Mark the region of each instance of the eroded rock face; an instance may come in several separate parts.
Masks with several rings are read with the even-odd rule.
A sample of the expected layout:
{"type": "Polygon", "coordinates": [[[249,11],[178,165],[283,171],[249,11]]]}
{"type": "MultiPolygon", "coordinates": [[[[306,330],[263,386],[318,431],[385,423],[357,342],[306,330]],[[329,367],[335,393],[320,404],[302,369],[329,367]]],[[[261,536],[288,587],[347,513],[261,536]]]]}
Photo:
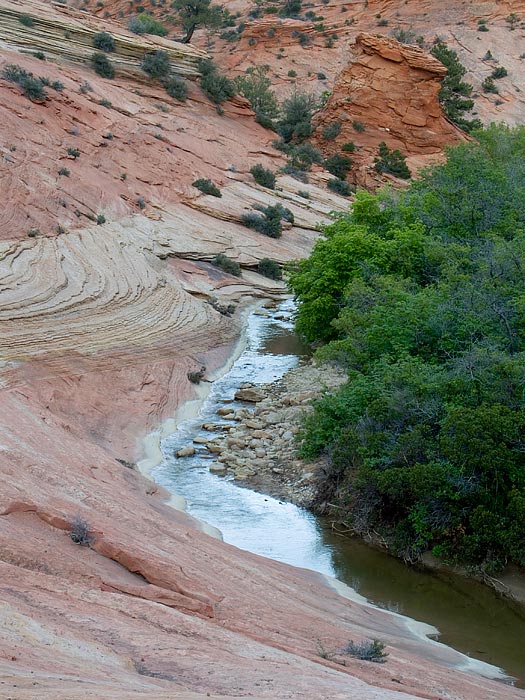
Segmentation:
{"type": "Polygon", "coordinates": [[[384,141],[390,149],[399,149],[403,155],[418,158],[419,165],[441,154],[445,146],[465,140],[464,133],[447,120],[438,101],[438,95],[446,69],[439,61],[419,47],[402,44],[392,39],[360,33],[353,48],[349,64],[337,77],[333,91],[317,120],[316,143],[327,154],[337,152],[344,143],[354,142],[356,149],[351,157],[354,163],[350,178],[362,185],[371,184],[370,179],[375,177],[371,168],[379,143],[384,141]],[[340,133],[333,141],[323,138],[323,130],[335,123],[341,123],[340,133]]]}

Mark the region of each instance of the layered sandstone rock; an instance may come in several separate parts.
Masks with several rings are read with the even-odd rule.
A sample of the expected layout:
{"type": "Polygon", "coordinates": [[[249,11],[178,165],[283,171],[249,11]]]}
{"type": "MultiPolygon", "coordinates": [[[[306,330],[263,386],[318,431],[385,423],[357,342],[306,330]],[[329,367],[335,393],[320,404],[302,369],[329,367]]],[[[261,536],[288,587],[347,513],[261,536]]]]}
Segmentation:
{"type": "Polygon", "coordinates": [[[357,167],[350,175],[357,183],[366,184],[379,143],[385,142],[389,148],[399,150],[406,156],[416,156],[420,165],[426,160],[442,153],[445,146],[464,140],[466,135],[445,118],[438,100],[438,95],[446,69],[437,59],[418,47],[405,45],[394,40],[362,33],[357,38],[349,64],[338,77],[331,95],[317,119],[316,143],[326,154],[338,151],[344,143],[353,142],[357,148],[353,159],[357,167]],[[340,133],[334,141],[323,138],[323,130],[335,123],[342,125],[340,133]]]}

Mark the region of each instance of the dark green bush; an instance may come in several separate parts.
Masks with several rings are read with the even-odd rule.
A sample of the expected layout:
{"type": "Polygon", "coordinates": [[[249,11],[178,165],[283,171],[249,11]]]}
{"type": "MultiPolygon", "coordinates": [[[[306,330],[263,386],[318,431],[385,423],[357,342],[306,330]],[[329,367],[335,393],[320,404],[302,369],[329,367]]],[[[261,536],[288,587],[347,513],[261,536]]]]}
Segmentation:
{"type": "Polygon", "coordinates": [[[283,5],[279,13],[280,16],[283,17],[295,18],[299,16],[301,12],[302,6],[301,0],[285,0],[283,5]]]}
{"type": "Polygon", "coordinates": [[[34,25],[34,21],[32,17],[27,14],[23,14],[18,17],[18,21],[23,25],[27,27],[33,27],[34,25]]]}
{"type": "Polygon", "coordinates": [[[115,70],[113,66],[105,54],[106,53],[94,53],[91,58],[92,66],[96,73],[102,77],[110,79],[113,79],[115,75],[115,70]]]}
{"type": "Polygon", "coordinates": [[[216,66],[211,59],[200,59],[198,66],[201,73],[200,85],[210,100],[218,105],[235,96],[236,92],[235,83],[225,76],[220,74],[216,66]]]}
{"type": "Polygon", "coordinates": [[[357,132],[364,132],[366,127],[365,126],[362,122],[358,120],[354,120],[352,123],[353,129],[357,132]]]}
{"type": "Polygon", "coordinates": [[[242,223],[247,227],[252,228],[265,235],[272,238],[279,238],[282,234],[282,221],[283,219],[293,223],[293,213],[288,209],[286,209],[280,204],[257,208],[260,213],[251,212],[243,215],[241,219],[242,223]]]}
{"type": "Polygon", "coordinates": [[[166,90],[167,94],[171,97],[180,101],[183,102],[187,99],[187,88],[186,84],[184,80],[177,76],[171,76],[162,81],[163,86],[166,90]]]}
{"type": "Polygon", "coordinates": [[[344,180],[348,172],[351,170],[352,164],[351,160],[346,156],[339,154],[334,154],[325,160],[325,169],[337,178],[344,180]]]}
{"type": "Polygon", "coordinates": [[[192,186],[195,187],[205,194],[211,195],[219,198],[222,197],[220,190],[210,179],[200,178],[192,183],[192,186]]]}
{"type": "Polygon", "coordinates": [[[45,61],[46,59],[44,52],[40,51],[35,51],[33,54],[33,56],[39,60],[45,61]]]}
{"type": "Polygon", "coordinates": [[[277,280],[282,280],[282,272],[281,268],[278,263],[274,260],[268,258],[264,258],[259,261],[257,271],[262,275],[270,279],[277,280]]]}
{"type": "Polygon", "coordinates": [[[68,177],[70,176],[70,172],[67,168],[63,167],[61,168],[60,168],[58,172],[59,176],[63,176],[68,177]]]}
{"type": "Polygon", "coordinates": [[[385,644],[379,640],[373,639],[374,640],[360,642],[356,643],[352,641],[349,642],[342,652],[362,660],[378,663],[384,663],[388,655],[384,650],[385,648],[385,644]]]}
{"type": "Polygon", "coordinates": [[[327,183],[327,187],[332,191],[337,194],[344,196],[349,196],[352,191],[350,187],[346,181],[338,178],[333,178],[335,179],[330,179],[327,183]]]}
{"type": "Polygon", "coordinates": [[[335,121],[330,124],[324,127],[322,131],[322,135],[325,140],[333,140],[340,135],[342,128],[342,121],[335,121]]]}
{"type": "Polygon", "coordinates": [[[259,66],[247,71],[246,75],[235,78],[234,83],[239,93],[248,99],[252,108],[256,115],[256,119],[259,123],[267,128],[273,128],[273,121],[279,114],[279,108],[277,100],[271,88],[271,80],[266,76],[266,71],[263,67],[259,66]]]}
{"type": "Polygon", "coordinates": [[[495,83],[493,78],[491,77],[487,77],[482,81],[482,86],[483,92],[488,93],[498,94],[498,88],[495,83]]]}
{"type": "Polygon", "coordinates": [[[171,69],[169,56],[167,52],[162,50],[159,50],[145,55],[141,63],[141,69],[149,75],[150,77],[159,79],[168,77],[171,69]]]}
{"type": "Polygon", "coordinates": [[[351,141],[346,143],[341,146],[341,151],[351,153],[355,152],[355,146],[354,142],[351,141]]]}
{"type": "Polygon", "coordinates": [[[275,189],[276,178],[274,174],[271,170],[265,168],[261,164],[257,164],[250,169],[250,173],[251,173],[256,183],[260,185],[271,189],[275,189]]]}
{"type": "Polygon", "coordinates": [[[80,150],[76,148],[70,147],[68,147],[66,151],[68,155],[72,157],[76,160],[81,154],[80,150]]]}
{"type": "Polygon", "coordinates": [[[287,149],[289,158],[289,162],[292,167],[300,170],[309,171],[314,163],[319,164],[323,163],[322,153],[309,142],[305,142],[287,149]]]}
{"type": "Polygon", "coordinates": [[[94,35],[92,42],[93,47],[107,53],[112,53],[115,49],[115,41],[111,34],[107,32],[99,32],[94,35]]]}
{"type": "Polygon", "coordinates": [[[384,141],[379,144],[378,155],[374,160],[375,165],[374,166],[377,172],[391,174],[402,179],[411,179],[411,173],[406,163],[406,159],[398,149],[390,150],[384,141]]]}
{"type": "Polygon", "coordinates": [[[212,263],[214,266],[218,267],[227,273],[237,277],[241,275],[241,268],[239,263],[229,258],[225,254],[219,253],[213,258],[212,263]]]}
{"type": "Polygon", "coordinates": [[[491,78],[496,79],[500,79],[504,77],[508,76],[508,72],[506,68],[502,66],[498,66],[493,70],[491,74],[491,78]]]}
{"type": "Polygon", "coordinates": [[[313,95],[300,91],[296,91],[287,99],[282,103],[282,118],[277,124],[277,130],[279,134],[286,143],[292,142],[300,142],[310,137],[313,132],[313,128],[311,123],[314,112],[317,107],[317,100],[313,95]]]}
{"type": "Polygon", "coordinates": [[[2,69],[2,76],[7,80],[15,83],[19,85],[23,92],[31,101],[42,102],[47,99],[47,94],[44,89],[44,84],[42,80],[31,73],[14,64],[9,64],[2,69]]]}

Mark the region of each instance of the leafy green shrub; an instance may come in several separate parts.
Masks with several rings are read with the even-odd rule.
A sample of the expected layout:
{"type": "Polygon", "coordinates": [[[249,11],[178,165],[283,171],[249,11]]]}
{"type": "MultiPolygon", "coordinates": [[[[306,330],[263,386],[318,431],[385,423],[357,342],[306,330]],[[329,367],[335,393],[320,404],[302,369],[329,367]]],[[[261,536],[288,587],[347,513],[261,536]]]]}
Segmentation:
{"type": "Polygon", "coordinates": [[[58,174],[60,176],[70,177],[70,172],[67,168],[63,167],[59,169],[58,174]]]}
{"type": "Polygon", "coordinates": [[[322,164],[323,160],[322,153],[309,142],[305,142],[292,147],[287,150],[291,166],[300,170],[309,171],[314,163],[317,164],[322,164]]]}
{"type": "Polygon", "coordinates": [[[241,268],[239,263],[229,258],[225,254],[219,253],[213,258],[212,263],[215,266],[221,268],[225,272],[234,276],[241,276],[241,268]]]}
{"type": "Polygon", "coordinates": [[[275,280],[282,280],[282,272],[281,268],[278,263],[274,260],[268,258],[264,258],[259,261],[258,265],[257,270],[260,274],[270,279],[275,280]]]}
{"type": "Polygon", "coordinates": [[[105,54],[106,53],[94,53],[91,58],[92,66],[96,73],[102,77],[110,79],[113,79],[115,75],[115,70],[113,66],[105,54]]]}
{"type": "Polygon", "coordinates": [[[358,120],[354,120],[352,123],[353,129],[357,132],[364,132],[366,127],[365,126],[362,122],[358,120]]]}
{"type": "Polygon", "coordinates": [[[112,53],[115,49],[115,41],[112,35],[107,32],[99,32],[94,35],[92,42],[93,47],[107,53],[112,53]]]}
{"type": "Polygon", "coordinates": [[[301,14],[302,4],[301,0],[285,0],[283,5],[279,13],[280,17],[296,18],[301,14]]]}
{"type": "Polygon", "coordinates": [[[318,73],[317,74],[317,79],[320,80],[326,80],[327,78],[326,74],[322,73],[324,72],[320,72],[318,73]]]}
{"type": "Polygon", "coordinates": [[[379,144],[378,155],[374,160],[375,165],[374,166],[377,172],[391,174],[402,179],[411,179],[411,173],[406,163],[406,159],[398,149],[390,150],[384,141],[379,144]]]}
{"type": "Polygon", "coordinates": [[[33,56],[39,60],[45,61],[46,59],[44,52],[40,51],[35,51],[33,54],[33,56]]]}
{"type": "Polygon", "coordinates": [[[68,155],[72,157],[76,160],[81,154],[79,149],[71,147],[68,147],[66,151],[68,155]]]}
{"type": "Polygon", "coordinates": [[[106,223],[106,219],[105,215],[101,214],[98,214],[96,217],[96,224],[99,225],[106,223]]]}
{"type": "Polygon", "coordinates": [[[311,136],[313,129],[311,121],[314,113],[317,107],[317,99],[311,94],[300,91],[296,91],[282,103],[282,117],[277,126],[277,131],[285,142],[299,142],[311,136]]]}
{"type": "Polygon", "coordinates": [[[447,67],[448,71],[442,81],[439,96],[439,100],[446,115],[454,124],[468,132],[481,127],[480,120],[468,120],[465,115],[472,110],[474,103],[470,97],[472,92],[472,85],[461,80],[467,71],[460,62],[456,52],[448,48],[444,42],[437,40],[430,52],[447,67]]]}
{"type": "Polygon", "coordinates": [[[166,78],[170,73],[171,68],[169,56],[167,52],[162,50],[157,50],[157,51],[146,54],[141,63],[141,69],[153,78],[166,78]]]}
{"type": "Polygon", "coordinates": [[[342,180],[346,177],[347,173],[351,170],[352,164],[351,160],[346,156],[339,154],[334,154],[325,160],[325,166],[326,170],[336,177],[342,180]]]}
{"type": "Polygon", "coordinates": [[[44,89],[44,84],[41,79],[35,76],[31,73],[14,64],[9,64],[2,69],[2,76],[7,80],[15,83],[19,85],[26,97],[32,101],[37,102],[44,102],[47,98],[47,94],[44,89]]]}
{"type": "Polygon", "coordinates": [[[496,79],[500,79],[504,77],[508,76],[508,72],[506,68],[502,66],[498,66],[493,70],[491,74],[491,78],[496,79]]]}
{"type": "Polygon", "coordinates": [[[337,194],[344,196],[349,196],[352,192],[351,188],[346,181],[338,178],[333,178],[335,179],[330,179],[327,183],[327,187],[332,191],[337,194]]]}
{"type": "Polygon", "coordinates": [[[244,225],[272,238],[280,238],[282,234],[282,219],[293,222],[293,214],[289,209],[285,209],[281,204],[277,204],[264,207],[259,207],[260,214],[253,212],[248,213],[243,215],[241,220],[244,225]]]}
{"type": "Polygon", "coordinates": [[[340,135],[342,128],[342,121],[335,121],[323,128],[322,135],[325,140],[333,140],[340,135]]]}
{"type": "Polygon", "coordinates": [[[167,36],[168,30],[163,24],[154,18],[154,17],[143,12],[136,17],[130,19],[128,25],[128,29],[132,32],[139,35],[148,34],[157,35],[163,37],[167,36]]]}
{"type": "Polygon", "coordinates": [[[279,107],[274,92],[270,89],[271,83],[263,67],[259,66],[248,70],[246,75],[235,78],[234,81],[237,91],[247,99],[256,115],[256,120],[264,126],[268,128],[273,128],[273,121],[279,114],[279,107]]]}
{"type": "Polygon", "coordinates": [[[347,142],[341,146],[341,151],[351,153],[355,152],[355,143],[351,141],[347,142]]]}
{"type": "Polygon", "coordinates": [[[162,84],[166,91],[169,96],[182,102],[187,99],[187,88],[186,84],[184,80],[177,76],[171,76],[162,81],[162,84]]]}
{"type": "Polygon", "coordinates": [[[287,74],[289,76],[287,77],[293,78],[297,77],[297,72],[295,70],[291,69],[292,70],[289,70],[287,74]]]}
{"type": "Polygon", "coordinates": [[[220,190],[210,179],[200,178],[192,183],[192,186],[195,187],[205,194],[211,195],[219,198],[222,197],[220,190]]]}
{"type": "Polygon", "coordinates": [[[282,168],[282,172],[291,176],[303,183],[308,183],[308,176],[306,172],[294,166],[290,163],[288,163],[282,168]]]}
{"type": "Polygon", "coordinates": [[[342,652],[362,660],[378,663],[384,663],[388,655],[384,650],[385,648],[385,644],[379,640],[373,638],[373,640],[356,643],[351,640],[342,652]]]}
{"type": "Polygon", "coordinates": [[[236,92],[235,83],[224,75],[219,74],[217,67],[211,59],[201,59],[198,64],[198,68],[201,73],[200,85],[210,100],[218,105],[235,96],[236,92]]]}
{"type": "Polygon", "coordinates": [[[251,173],[256,183],[260,185],[271,189],[275,189],[276,177],[272,171],[263,167],[262,164],[257,164],[250,169],[250,173],[251,173]]]}
{"type": "Polygon", "coordinates": [[[23,14],[18,17],[18,21],[23,25],[27,27],[33,27],[34,25],[34,21],[32,17],[27,14],[23,14]]]}
{"type": "Polygon", "coordinates": [[[482,82],[482,88],[483,92],[488,93],[498,94],[499,91],[492,77],[488,76],[482,82]]]}

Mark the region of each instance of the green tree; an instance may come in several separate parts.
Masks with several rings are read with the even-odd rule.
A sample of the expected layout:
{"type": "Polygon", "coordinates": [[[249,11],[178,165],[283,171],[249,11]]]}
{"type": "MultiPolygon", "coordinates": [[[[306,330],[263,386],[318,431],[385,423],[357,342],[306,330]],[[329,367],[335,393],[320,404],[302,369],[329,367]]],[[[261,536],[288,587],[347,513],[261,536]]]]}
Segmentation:
{"type": "Polygon", "coordinates": [[[223,18],[223,9],[221,5],[211,3],[211,0],[173,0],[170,7],[175,10],[183,29],[187,34],[180,40],[184,43],[190,42],[197,27],[204,26],[215,28],[219,27],[223,18]]]}

